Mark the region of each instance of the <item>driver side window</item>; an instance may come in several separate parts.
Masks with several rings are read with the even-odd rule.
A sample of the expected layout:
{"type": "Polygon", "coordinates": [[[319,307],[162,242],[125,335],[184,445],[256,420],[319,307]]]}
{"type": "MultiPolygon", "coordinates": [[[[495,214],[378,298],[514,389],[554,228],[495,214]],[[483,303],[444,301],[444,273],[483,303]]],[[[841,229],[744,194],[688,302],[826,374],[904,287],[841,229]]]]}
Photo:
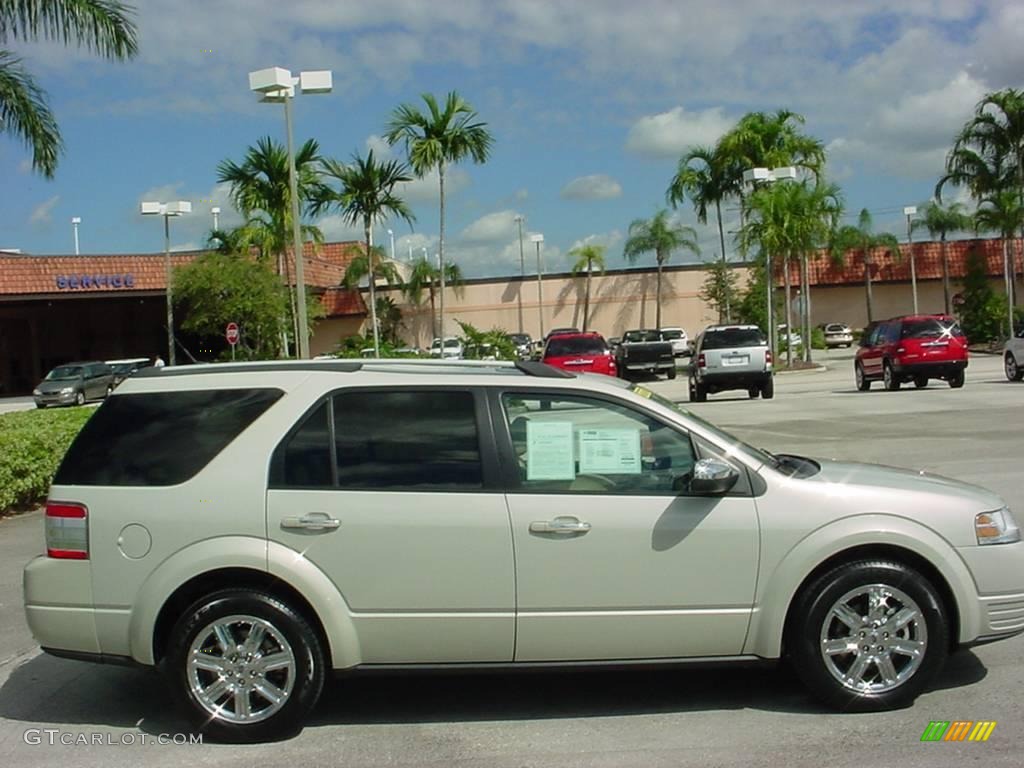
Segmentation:
{"type": "Polygon", "coordinates": [[[689,435],[627,406],[601,399],[558,394],[507,393],[502,396],[503,412],[516,458],[520,491],[539,493],[587,493],[625,495],[678,495],[689,479],[696,459],[689,435]]]}

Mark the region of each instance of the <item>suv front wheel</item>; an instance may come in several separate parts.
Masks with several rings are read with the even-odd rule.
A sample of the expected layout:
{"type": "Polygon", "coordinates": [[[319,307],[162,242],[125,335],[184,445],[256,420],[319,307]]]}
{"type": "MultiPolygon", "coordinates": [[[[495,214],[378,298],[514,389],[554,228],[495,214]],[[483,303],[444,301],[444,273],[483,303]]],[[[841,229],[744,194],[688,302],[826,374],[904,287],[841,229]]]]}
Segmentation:
{"type": "Polygon", "coordinates": [[[168,653],[162,665],[173,695],[201,732],[221,741],[244,742],[277,738],[295,733],[320,696],[325,676],[325,660],[318,634],[300,614],[277,598],[266,593],[229,588],[202,598],[185,611],[172,631],[168,653]]]}

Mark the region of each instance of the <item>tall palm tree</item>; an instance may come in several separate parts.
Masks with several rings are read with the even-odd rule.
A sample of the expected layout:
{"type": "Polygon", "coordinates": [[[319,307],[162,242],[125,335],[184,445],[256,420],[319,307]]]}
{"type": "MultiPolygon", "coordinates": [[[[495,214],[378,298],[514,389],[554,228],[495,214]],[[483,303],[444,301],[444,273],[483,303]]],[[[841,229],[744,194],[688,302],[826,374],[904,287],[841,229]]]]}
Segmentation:
{"type": "Polygon", "coordinates": [[[867,316],[869,324],[874,318],[873,311],[872,274],[874,250],[885,247],[887,254],[900,259],[901,253],[898,239],[890,233],[873,233],[873,222],[870,212],[865,208],[860,211],[857,225],[845,225],[836,230],[831,245],[833,256],[840,264],[844,261],[846,252],[852,250],[862,250],[863,258],[867,316]]]}
{"type": "Polygon", "coordinates": [[[1012,266],[1013,260],[1009,250],[1009,242],[1024,224],[1024,208],[1016,191],[1011,189],[1005,189],[985,196],[974,215],[976,229],[997,232],[1001,238],[1004,264],[1004,277],[1008,309],[1008,336],[1013,337],[1013,326],[1015,299],[1014,294],[1014,270],[1012,266]]]}
{"type": "MultiPolygon", "coordinates": [[[[443,109],[432,94],[423,94],[422,98],[426,106],[426,112],[421,112],[415,105],[403,104],[395,109],[388,124],[385,139],[392,145],[403,141],[413,172],[421,178],[434,169],[438,171],[440,216],[439,251],[441,264],[445,265],[445,178],[447,165],[470,158],[479,165],[487,161],[494,138],[470,104],[452,90],[447,94],[443,109]]],[[[446,272],[441,268],[440,319],[441,336],[444,337],[444,295],[446,272]]]]}
{"type": "MultiPolygon", "coordinates": [[[[698,221],[702,224],[707,224],[709,205],[714,205],[720,242],[722,264],[727,263],[724,229],[721,206],[724,199],[740,192],[730,161],[720,143],[714,147],[706,146],[695,146],[690,148],[679,161],[677,171],[672,179],[666,192],[666,201],[676,209],[688,195],[692,202],[698,221]]],[[[732,315],[727,296],[725,310],[726,317],[732,315]]]]}
{"type": "MultiPolygon", "coordinates": [[[[125,60],[137,55],[136,29],[131,19],[133,8],[116,0],[4,0],[0,5],[0,46],[10,41],[57,40],[68,46],[72,41],[103,58],[114,60],[125,60]]],[[[33,169],[49,179],[53,177],[63,145],[57,122],[48,105],[45,93],[21,64],[21,59],[9,51],[0,49],[0,131],[19,137],[31,151],[33,169]]]]}
{"type": "MultiPolygon", "coordinates": [[[[263,254],[273,256],[276,260],[278,272],[290,286],[292,281],[287,255],[292,235],[288,155],[285,146],[268,137],[261,137],[255,146],[249,146],[241,163],[226,159],[217,165],[217,181],[230,184],[230,201],[245,219],[242,235],[263,254]]],[[[295,158],[300,215],[309,214],[312,199],[320,194],[321,184],[317,167],[319,159],[319,144],[310,138],[299,148],[295,158]]],[[[301,230],[315,242],[323,242],[323,236],[319,229],[310,225],[302,225],[301,230]]],[[[297,317],[295,293],[289,290],[296,344],[299,331],[293,320],[297,317]]],[[[282,351],[287,356],[287,344],[283,344],[282,351]]],[[[295,259],[301,258],[303,254],[294,254],[295,259]]]]}
{"type": "Polygon", "coordinates": [[[661,328],[661,318],[662,278],[663,266],[673,252],[681,249],[688,250],[698,256],[700,251],[695,230],[691,227],[670,222],[667,210],[660,210],[650,220],[636,219],[629,226],[628,237],[624,247],[624,255],[630,262],[635,262],[639,256],[645,253],[654,252],[657,266],[656,301],[656,327],[661,328]]]}
{"type": "Polygon", "coordinates": [[[351,225],[362,224],[365,236],[365,274],[368,278],[375,357],[379,357],[380,351],[379,333],[376,314],[375,263],[372,239],[373,225],[394,217],[402,218],[411,225],[415,218],[405,201],[396,195],[394,189],[397,184],[412,180],[407,165],[396,160],[378,162],[371,149],[365,158],[354,154],[351,163],[346,165],[332,159],[323,159],[321,163],[323,177],[339,182],[339,188],[335,190],[325,183],[313,205],[314,214],[336,208],[346,223],[351,225]]]}
{"type": "Polygon", "coordinates": [[[383,279],[390,285],[402,287],[402,280],[398,270],[381,247],[374,245],[370,251],[373,260],[368,259],[365,250],[361,252],[351,260],[346,268],[342,281],[344,287],[355,288],[361,282],[368,279],[371,267],[376,281],[383,279]]]}
{"type": "Polygon", "coordinates": [[[951,295],[947,246],[947,237],[949,233],[969,230],[972,226],[972,220],[961,203],[954,202],[944,207],[939,201],[935,200],[926,204],[921,212],[921,216],[912,223],[912,230],[926,229],[933,240],[936,236],[940,240],[944,299],[944,310],[947,315],[951,312],[951,295]]]}
{"type": "Polygon", "coordinates": [[[723,154],[732,174],[732,182],[736,189],[741,189],[743,172],[754,167],[768,167],[795,166],[805,170],[816,178],[820,176],[825,164],[826,155],[823,143],[819,140],[803,133],[800,129],[806,119],[801,115],[784,108],[771,113],[752,112],[743,116],[734,127],[719,140],[718,148],[723,154]]]}
{"type": "MultiPolygon", "coordinates": [[[[432,338],[439,338],[436,311],[436,290],[440,280],[440,269],[425,257],[417,260],[413,265],[409,277],[405,282],[402,288],[403,295],[413,304],[419,306],[422,302],[424,289],[428,292],[431,311],[431,328],[432,338]]],[[[461,270],[456,263],[449,262],[445,267],[445,283],[454,287],[456,295],[461,295],[464,282],[461,270]]]]}
{"type": "Polygon", "coordinates": [[[572,274],[576,276],[582,272],[586,274],[583,319],[583,331],[589,327],[589,309],[591,290],[591,281],[592,273],[596,267],[598,273],[603,273],[605,269],[605,246],[593,244],[584,244],[568,252],[569,259],[575,259],[571,268],[572,274]]]}

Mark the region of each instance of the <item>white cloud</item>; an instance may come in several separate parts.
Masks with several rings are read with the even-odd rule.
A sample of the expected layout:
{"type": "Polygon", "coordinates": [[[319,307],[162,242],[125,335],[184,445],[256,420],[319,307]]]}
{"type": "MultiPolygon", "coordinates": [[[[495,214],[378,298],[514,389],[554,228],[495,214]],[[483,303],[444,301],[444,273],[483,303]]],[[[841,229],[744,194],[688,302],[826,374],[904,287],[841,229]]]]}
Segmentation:
{"type": "Polygon", "coordinates": [[[327,241],[346,241],[361,240],[365,237],[363,229],[360,225],[347,223],[340,214],[330,214],[320,218],[316,223],[327,241]]]}
{"type": "Polygon", "coordinates": [[[609,232],[592,234],[577,240],[572,244],[568,250],[570,252],[579,247],[586,245],[599,245],[606,247],[606,261],[610,254],[623,243],[624,235],[620,230],[616,229],[609,232]]]}
{"type": "Polygon", "coordinates": [[[41,227],[48,225],[52,223],[52,213],[57,204],[60,200],[60,195],[54,195],[34,208],[29,219],[29,224],[41,227]]]}
{"type": "Polygon", "coordinates": [[[517,232],[517,225],[515,221],[516,211],[510,210],[505,210],[488,214],[478,219],[463,229],[460,236],[462,240],[469,242],[494,242],[511,237],[517,232]]]}
{"type": "Polygon", "coordinates": [[[951,143],[951,139],[969,118],[977,102],[985,94],[985,87],[966,72],[961,71],[945,85],[922,93],[909,93],[897,103],[882,106],[877,117],[878,130],[887,139],[900,148],[913,150],[945,148],[951,143]]]}
{"type": "Polygon", "coordinates": [[[600,174],[577,177],[563,187],[560,194],[563,199],[580,200],[603,200],[616,198],[622,196],[622,187],[617,181],[609,176],[600,174]]]}
{"type": "Polygon", "coordinates": [[[367,152],[372,151],[378,160],[386,160],[395,158],[394,149],[383,137],[376,134],[372,134],[365,139],[364,145],[367,152]]]}
{"type": "Polygon", "coordinates": [[[626,143],[626,150],[657,158],[677,158],[688,148],[694,145],[712,144],[733,126],[734,119],[726,115],[722,107],[716,107],[697,112],[688,112],[683,106],[677,106],[669,111],[640,118],[630,128],[626,143]]]}
{"type": "MultiPolygon", "coordinates": [[[[437,170],[432,170],[422,177],[409,182],[396,185],[395,190],[396,194],[408,203],[439,203],[439,180],[437,170]]],[[[452,167],[446,170],[445,183],[446,202],[472,184],[468,172],[461,168],[452,167]]]]}

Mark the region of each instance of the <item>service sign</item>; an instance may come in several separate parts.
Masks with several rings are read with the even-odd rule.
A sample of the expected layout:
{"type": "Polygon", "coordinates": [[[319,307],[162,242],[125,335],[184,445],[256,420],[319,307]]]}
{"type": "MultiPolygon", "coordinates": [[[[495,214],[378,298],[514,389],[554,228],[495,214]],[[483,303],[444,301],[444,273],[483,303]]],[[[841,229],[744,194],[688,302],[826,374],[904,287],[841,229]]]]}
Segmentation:
{"type": "Polygon", "coordinates": [[[134,288],[135,284],[134,275],[130,273],[123,273],[119,274],[81,274],[59,275],[55,277],[56,287],[61,290],[102,289],[117,289],[134,288]]]}

